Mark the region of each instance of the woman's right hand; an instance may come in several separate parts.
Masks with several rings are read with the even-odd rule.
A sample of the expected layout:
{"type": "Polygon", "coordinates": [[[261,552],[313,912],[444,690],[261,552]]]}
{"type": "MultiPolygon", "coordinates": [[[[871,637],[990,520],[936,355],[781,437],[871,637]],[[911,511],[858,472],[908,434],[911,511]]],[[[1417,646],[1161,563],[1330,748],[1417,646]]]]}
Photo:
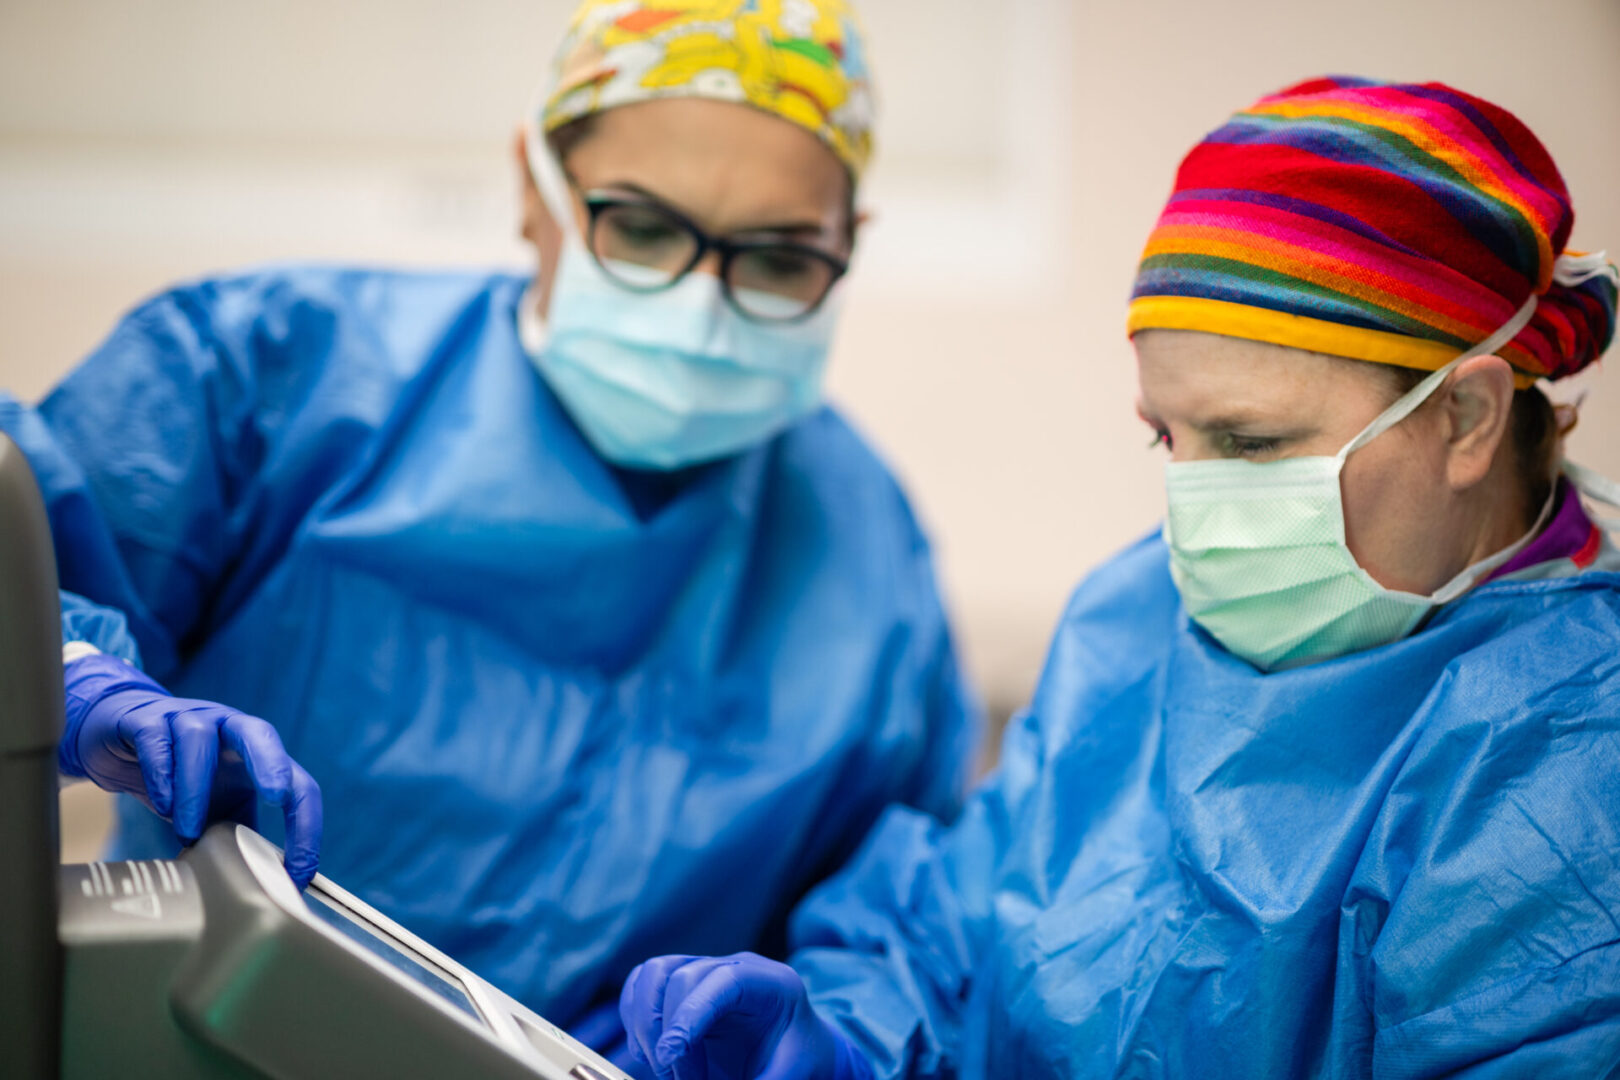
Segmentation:
{"type": "Polygon", "coordinates": [[[792,968],[749,952],[725,957],[666,956],[647,961],[631,972],[621,992],[620,1007],[632,1056],[650,1065],[661,1080],[871,1080],[873,1073],[867,1060],[837,1031],[816,1014],[800,977],[792,968]]]}

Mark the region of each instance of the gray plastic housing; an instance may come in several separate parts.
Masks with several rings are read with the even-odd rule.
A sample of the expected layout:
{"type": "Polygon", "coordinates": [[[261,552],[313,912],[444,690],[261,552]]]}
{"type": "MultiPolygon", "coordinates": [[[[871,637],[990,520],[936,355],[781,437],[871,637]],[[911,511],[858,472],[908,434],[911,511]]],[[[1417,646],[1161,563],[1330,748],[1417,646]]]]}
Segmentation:
{"type": "Polygon", "coordinates": [[[222,822],[177,859],[61,867],[60,938],[66,952],[63,1077],[67,1080],[115,1075],[126,1080],[292,1080],[319,1076],[388,1080],[451,1076],[497,1080],[628,1080],[619,1071],[566,1034],[321,875],[302,896],[285,874],[280,851],[247,828],[222,822]],[[451,1004],[383,959],[371,948],[381,940],[465,990],[462,1005],[451,1004]],[[346,913],[344,927],[370,935],[363,942],[311,910],[317,905],[335,905],[346,913]]]}
{"type": "MultiPolygon", "coordinates": [[[[281,866],[281,853],[242,826],[216,825],[182,859],[195,875],[207,914],[198,943],[176,970],[170,998],[176,1021],[195,1039],[275,1077],[342,1076],[357,1080],[450,1075],[508,1080],[564,1080],[569,1077],[618,1078],[621,1074],[542,1020],[373,911],[367,921],[451,970],[475,995],[483,1024],[442,1009],[308,920],[289,914],[303,904],[281,866]]],[[[363,906],[319,875],[314,885],[363,906]]]]}
{"type": "Polygon", "coordinates": [[[0,868],[0,1047],[4,1048],[6,1075],[54,1079],[58,1074],[61,997],[61,954],[57,936],[58,787],[56,749],[63,717],[63,681],[57,577],[48,518],[32,471],[17,445],[0,432],[0,868]]]}
{"type": "Polygon", "coordinates": [[[361,962],[333,963],[334,944],[314,929],[291,918],[267,894],[239,854],[233,828],[215,826],[186,857],[208,904],[201,939],[177,971],[170,997],[176,1020],[195,1038],[278,1077],[329,1076],[390,1078],[435,1075],[534,1079],[536,1075],[487,1039],[469,1036],[459,1025],[424,1010],[422,1000],[361,962]]]}
{"type": "Polygon", "coordinates": [[[67,1080],[117,1076],[124,1080],[261,1080],[264,1074],[192,1038],[176,1024],[169,999],[175,973],[203,935],[204,902],[191,868],[182,862],[153,860],[61,866],[60,935],[65,954],[61,1077],[67,1080]]]}

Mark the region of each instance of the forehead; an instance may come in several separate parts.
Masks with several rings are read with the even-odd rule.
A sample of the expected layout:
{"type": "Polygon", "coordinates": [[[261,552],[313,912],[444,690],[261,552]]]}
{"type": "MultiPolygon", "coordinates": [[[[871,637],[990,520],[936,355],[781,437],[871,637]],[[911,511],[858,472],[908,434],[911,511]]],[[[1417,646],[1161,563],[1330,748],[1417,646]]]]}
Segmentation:
{"type": "Polygon", "coordinates": [[[813,134],[785,120],[746,105],[702,99],[672,99],[621,106],[596,115],[589,135],[568,155],[567,167],[583,186],[624,183],[639,185],[697,213],[723,208],[728,217],[824,219],[841,216],[849,200],[851,179],[836,155],[813,134]]]}
{"type": "Polygon", "coordinates": [[[1134,337],[1143,409],[1159,419],[1201,424],[1214,417],[1299,418],[1330,416],[1339,411],[1359,411],[1364,401],[1388,393],[1373,366],[1318,353],[1197,331],[1147,330],[1134,337]]]}

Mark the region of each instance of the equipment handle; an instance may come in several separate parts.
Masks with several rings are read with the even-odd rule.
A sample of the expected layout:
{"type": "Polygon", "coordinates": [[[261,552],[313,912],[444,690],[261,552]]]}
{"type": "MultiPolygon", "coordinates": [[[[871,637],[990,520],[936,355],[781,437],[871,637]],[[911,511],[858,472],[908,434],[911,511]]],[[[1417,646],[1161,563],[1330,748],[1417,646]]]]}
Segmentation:
{"type": "Polygon", "coordinates": [[[48,518],[32,471],[17,445],[0,432],[0,958],[0,1038],[8,1075],[53,1078],[59,1075],[62,963],[57,927],[58,795],[56,748],[64,715],[60,620],[56,570],[48,518]]]}

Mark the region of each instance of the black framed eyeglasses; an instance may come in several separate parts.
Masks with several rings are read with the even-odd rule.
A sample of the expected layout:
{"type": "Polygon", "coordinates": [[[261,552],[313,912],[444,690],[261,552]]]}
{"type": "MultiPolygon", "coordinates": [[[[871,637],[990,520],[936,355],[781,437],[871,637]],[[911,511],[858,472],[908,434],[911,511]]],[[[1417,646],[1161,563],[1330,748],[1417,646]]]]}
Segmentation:
{"type": "Polygon", "coordinates": [[[630,291],[652,294],[672,287],[688,275],[712,250],[720,255],[720,281],[723,294],[736,311],[755,322],[782,324],[804,320],[816,311],[848,268],[848,261],[813,246],[776,239],[719,238],[711,236],[677,210],[654,201],[605,191],[588,191],[581,194],[588,214],[587,248],[608,278],[630,291]]]}

